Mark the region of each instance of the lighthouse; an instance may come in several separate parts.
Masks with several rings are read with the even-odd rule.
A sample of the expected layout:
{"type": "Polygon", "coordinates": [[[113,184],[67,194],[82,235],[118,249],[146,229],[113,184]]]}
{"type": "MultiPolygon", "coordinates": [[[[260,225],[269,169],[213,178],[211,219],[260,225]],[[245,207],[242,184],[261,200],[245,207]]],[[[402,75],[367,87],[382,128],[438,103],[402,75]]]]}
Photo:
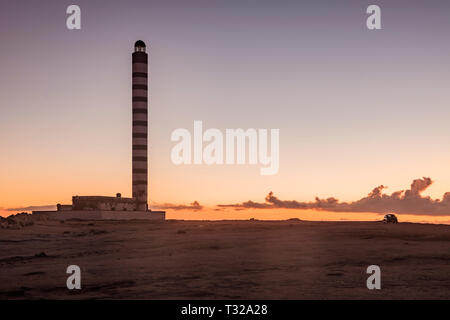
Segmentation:
{"type": "Polygon", "coordinates": [[[144,42],[140,40],[135,43],[132,55],[132,197],[128,198],[122,197],[121,193],[117,193],[115,197],[107,196],[72,196],[72,205],[56,204],[57,211],[33,211],[33,214],[38,214],[46,216],[50,216],[58,220],[78,219],[85,220],[165,220],[165,211],[148,210],[148,161],[147,157],[148,151],[148,56],[146,52],[146,46],[144,42]]]}
{"type": "Polygon", "coordinates": [[[146,52],[146,46],[144,42],[140,40],[134,44],[134,51],[132,55],[132,196],[136,201],[136,211],[148,211],[147,199],[148,195],[148,104],[148,55],[146,52]]]}

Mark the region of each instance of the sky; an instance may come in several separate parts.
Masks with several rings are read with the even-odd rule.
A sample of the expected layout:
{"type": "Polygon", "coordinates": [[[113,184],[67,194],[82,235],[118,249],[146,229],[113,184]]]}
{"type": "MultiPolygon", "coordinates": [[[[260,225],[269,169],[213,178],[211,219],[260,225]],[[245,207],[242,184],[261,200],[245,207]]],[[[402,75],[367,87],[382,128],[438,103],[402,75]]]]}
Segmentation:
{"type": "MultiPolygon", "coordinates": [[[[386,186],[385,193],[411,189],[412,180],[430,178],[434,181],[420,191],[420,197],[440,200],[450,188],[449,108],[450,54],[450,1],[427,1],[232,1],[42,1],[3,0],[0,4],[0,215],[7,215],[28,207],[70,203],[72,195],[131,195],[131,55],[135,41],[141,39],[147,43],[149,56],[149,204],[167,208],[169,218],[276,218],[297,217],[318,220],[378,219],[384,209],[371,212],[348,212],[277,205],[273,208],[255,209],[242,205],[249,201],[263,204],[271,190],[279,199],[308,203],[332,197],[347,205],[362,199],[378,186],[386,186]],[[175,144],[169,139],[176,128],[192,130],[194,120],[202,120],[204,128],[259,128],[280,130],[280,166],[277,175],[260,176],[259,165],[174,165],[169,157],[175,144]],[[67,30],[65,9],[73,3],[81,7],[81,30],[67,30]],[[368,30],[366,9],[372,3],[381,7],[382,30],[368,30]],[[189,208],[195,200],[201,205],[189,208]],[[175,210],[181,204],[184,210],[175,210]]],[[[415,201],[399,207],[404,218],[411,221],[450,222],[450,210],[439,201],[440,209],[407,213],[404,208],[414,208],[415,201]]]]}

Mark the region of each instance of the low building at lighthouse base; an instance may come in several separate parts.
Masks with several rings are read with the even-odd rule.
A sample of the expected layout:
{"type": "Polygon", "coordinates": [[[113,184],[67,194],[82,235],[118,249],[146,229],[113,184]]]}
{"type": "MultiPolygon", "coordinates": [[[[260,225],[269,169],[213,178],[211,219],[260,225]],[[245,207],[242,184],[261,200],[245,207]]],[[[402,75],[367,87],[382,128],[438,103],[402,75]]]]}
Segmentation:
{"type": "Polygon", "coordinates": [[[132,198],[122,198],[119,192],[116,197],[100,196],[76,196],[72,197],[72,205],[65,205],[57,204],[57,211],[33,211],[33,214],[46,216],[58,220],[68,220],[72,219],[87,220],[165,220],[165,211],[137,210],[136,199],[132,198]]]}

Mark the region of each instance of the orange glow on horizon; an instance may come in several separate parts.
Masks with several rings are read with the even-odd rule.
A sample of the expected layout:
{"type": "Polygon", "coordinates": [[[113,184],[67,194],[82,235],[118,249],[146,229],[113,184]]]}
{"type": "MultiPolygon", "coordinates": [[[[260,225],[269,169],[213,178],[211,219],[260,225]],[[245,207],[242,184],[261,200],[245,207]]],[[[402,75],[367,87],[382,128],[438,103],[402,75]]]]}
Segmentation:
{"type": "MultiPolygon", "coordinates": [[[[206,207],[198,211],[184,210],[166,210],[166,219],[187,220],[248,220],[253,218],[257,220],[286,220],[295,218],[306,221],[381,221],[383,218],[383,214],[367,212],[333,212],[317,210],[281,209],[245,209],[241,210],[229,209],[220,209],[216,207],[206,207]]],[[[450,224],[450,216],[432,216],[404,214],[396,214],[400,222],[424,223],[439,224],[450,224]]],[[[8,211],[0,207],[0,216],[5,217],[19,212],[8,211]]]]}

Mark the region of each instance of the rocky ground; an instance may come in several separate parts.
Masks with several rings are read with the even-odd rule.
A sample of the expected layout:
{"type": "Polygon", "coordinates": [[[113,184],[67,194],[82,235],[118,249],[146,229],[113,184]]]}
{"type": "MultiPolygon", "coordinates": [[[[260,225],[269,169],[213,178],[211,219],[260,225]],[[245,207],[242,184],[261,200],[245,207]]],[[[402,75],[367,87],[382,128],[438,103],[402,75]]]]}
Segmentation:
{"type": "Polygon", "coordinates": [[[372,222],[244,221],[65,221],[38,220],[22,214],[15,222],[0,220],[0,299],[244,299],[450,299],[450,226],[403,223],[392,225],[372,222]],[[366,267],[378,264],[381,268],[381,290],[367,290],[366,285],[366,267]],[[66,286],[68,265],[78,265],[81,269],[82,290],[69,291],[66,286]]]}

